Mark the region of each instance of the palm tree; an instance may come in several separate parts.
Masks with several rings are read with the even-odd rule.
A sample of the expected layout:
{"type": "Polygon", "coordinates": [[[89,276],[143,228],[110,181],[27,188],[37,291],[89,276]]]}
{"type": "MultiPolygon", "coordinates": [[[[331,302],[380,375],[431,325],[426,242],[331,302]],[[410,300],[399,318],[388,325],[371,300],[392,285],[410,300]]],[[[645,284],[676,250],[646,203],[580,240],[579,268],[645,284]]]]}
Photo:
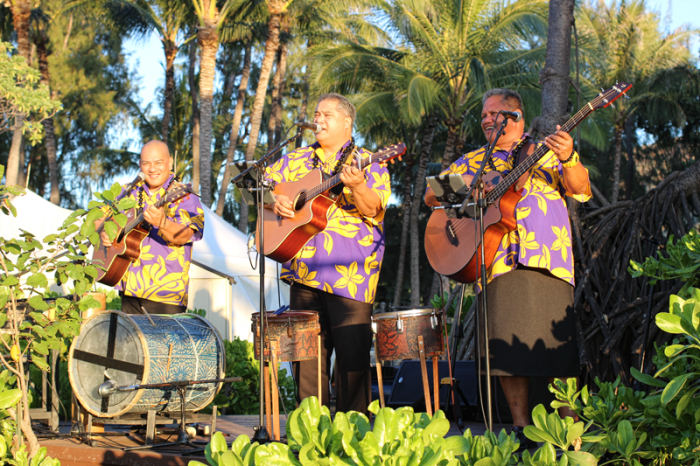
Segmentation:
{"type": "MultiPolygon", "coordinates": [[[[12,14],[13,24],[17,39],[17,48],[19,55],[26,60],[27,64],[31,64],[30,50],[31,46],[29,34],[29,24],[32,8],[32,4],[31,0],[9,0],[9,4],[12,14]]],[[[14,129],[10,151],[8,155],[6,175],[6,185],[15,185],[20,182],[24,172],[24,168],[20,162],[21,157],[20,152],[23,147],[22,127],[23,117],[17,116],[15,123],[17,129],[14,129]]]]}
{"type": "MultiPolygon", "coordinates": [[[[659,21],[655,14],[647,11],[644,0],[615,0],[609,4],[602,0],[589,0],[578,8],[576,15],[577,23],[584,45],[584,53],[590,80],[605,88],[619,81],[633,83],[634,87],[630,93],[631,100],[618,100],[613,111],[614,125],[614,149],[611,203],[616,203],[619,198],[621,160],[623,137],[626,126],[632,132],[636,126],[628,123],[628,119],[634,117],[641,103],[646,100],[660,98],[666,90],[651,87],[649,83],[658,74],[666,70],[686,65],[690,63],[690,53],[687,47],[687,41],[696,32],[684,27],[663,36],[659,30],[659,21]]],[[[666,109],[667,114],[678,113],[672,102],[666,109]]],[[[633,163],[632,147],[628,147],[630,162],[633,163]]]]}
{"type": "Polygon", "coordinates": [[[162,140],[167,143],[168,139],[172,106],[172,101],[175,84],[174,71],[174,62],[179,49],[195,37],[194,36],[178,42],[178,37],[182,31],[186,18],[186,10],[181,2],[165,0],[112,0],[107,3],[107,7],[114,21],[121,26],[129,33],[141,36],[155,32],[159,36],[163,46],[166,73],[163,112],[160,135],[162,140]]]}
{"type": "Polygon", "coordinates": [[[337,80],[349,89],[358,88],[363,80],[370,79],[380,70],[382,76],[389,75],[402,86],[397,103],[408,108],[414,120],[433,112],[439,112],[443,123],[448,129],[446,145],[441,164],[446,168],[457,156],[465,136],[465,115],[479,103],[479,98],[486,89],[500,85],[514,85],[536,82],[535,70],[539,70],[543,48],[540,43],[524,49],[529,36],[546,37],[545,0],[518,0],[504,6],[500,0],[443,0],[432,2],[425,0],[397,0],[386,7],[384,12],[388,26],[398,38],[395,48],[391,50],[354,45],[347,45],[320,52],[324,65],[318,75],[319,80],[337,80]]]}
{"type": "MultiPolygon", "coordinates": [[[[200,97],[200,138],[199,142],[200,150],[199,158],[200,174],[201,200],[206,206],[211,206],[211,183],[212,117],[214,82],[216,67],[216,57],[220,41],[220,33],[225,24],[228,17],[243,16],[250,13],[256,2],[249,0],[228,0],[219,8],[215,0],[192,0],[198,24],[197,39],[201,49],[200,62],[200,79],[199,83],[200,97]]],[[[270,3],[278,3],[280,0],[270,0],[270,3]]]]}

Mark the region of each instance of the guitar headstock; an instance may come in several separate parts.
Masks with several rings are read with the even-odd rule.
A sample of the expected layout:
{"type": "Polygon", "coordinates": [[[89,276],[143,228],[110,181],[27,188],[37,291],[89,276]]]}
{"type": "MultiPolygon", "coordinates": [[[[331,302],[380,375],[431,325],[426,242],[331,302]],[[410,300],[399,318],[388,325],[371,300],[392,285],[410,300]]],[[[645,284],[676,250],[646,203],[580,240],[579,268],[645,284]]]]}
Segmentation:
{"type": "Polygon", "coordinates": [[[163,203],[167,203],[172,202],[181,198],[189,194],[193,194],[198,195],[192,188],[191,182],[187,184],[178,184],[168,190],[167,194],[164,198],[163,203]]]}
{"type": "Polygon", "coordinates": [[[632,84],[621,82],[616,84],[610,88],[606,90],[601,92],[598,96],[589,103],[594,109],[599,109],[604,108],[612,104],[616,100],[625,94],[632,86],[632,84]]]}
{"type": "Polygon", "coordinates": [[[401,156],[405,154],[406,150],[406,146],[402,142],[394,145],[383,148],[374,153],[371,157],[372,161],[375,161],[381,164],[385,164],[388,162],[394,163],[394,159],[398,158],[401,159],[401,156]]]}

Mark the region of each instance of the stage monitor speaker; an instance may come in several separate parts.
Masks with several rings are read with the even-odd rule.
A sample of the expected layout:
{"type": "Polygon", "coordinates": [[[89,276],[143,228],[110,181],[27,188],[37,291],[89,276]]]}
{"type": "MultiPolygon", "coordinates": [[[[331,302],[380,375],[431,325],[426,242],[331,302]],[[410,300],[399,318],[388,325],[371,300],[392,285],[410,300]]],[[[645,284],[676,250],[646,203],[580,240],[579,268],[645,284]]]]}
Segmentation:
{"type": "MultiPolygon", "coordinates": [[[[404,360],[398,369],[387,405],[391,407],[411,406],[416,407],[424,404],[424,396],[420,364],[420,360],[404,360]]],[[[474,361],[457,361],[454,376],[459,382],[459,386],[469,405],[473,408],[477,403],[477,381],[474,361]]],[[[440,379],[449,377],[448,361],[438,361],[438,372],[440,379]]],[[[431,396],[433,392],[433,360],[426,362],[426,366],[431,396]]],[[[441,407],[444,407],[444,403],[448,390],[448,386],[441,386],[440,394],[441,407]]],[[[466,407],[463,401],[462,406],[466,407]]]]}

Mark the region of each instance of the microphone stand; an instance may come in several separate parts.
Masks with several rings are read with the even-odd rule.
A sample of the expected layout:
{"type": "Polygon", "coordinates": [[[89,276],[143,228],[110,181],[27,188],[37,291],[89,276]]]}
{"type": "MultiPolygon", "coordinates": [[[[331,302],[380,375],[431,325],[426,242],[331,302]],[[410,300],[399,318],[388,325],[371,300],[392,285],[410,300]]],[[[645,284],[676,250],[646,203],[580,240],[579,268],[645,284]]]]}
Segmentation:
{"type": "Polygon", "coordinates": [[[265,424],[264,401],[265,387],[267,382],[264,376],[265,335],[267,326],[267,320],[265,302],[265,267],[264,244],[264,224],[263,220],[264,206],[264,194],[266,189],[274,189],[274,183],[266,181],[264,171],[266,165],[273,155],[301,136],[304,128],[298,127],[296,134],[274,147],[270,151],[233,179],[231,183],[236,184],[252,171],[256,170],[256,186],[252,186],[254,182],[248,181],[248,190],[255,192],[259,223],[258,236],[258,255],[260,259],[259,268],[260,291],[259,302],[260,320],[259,345],[260,350],[259,359],[260,371],[259,375],[260,379],[259,402],[260,407],[259,416],[259,424],[254,429],[253,440],[261,444],[271,441],[270,435],[265,424]]]}
{"type": "Polygon", "coordinates": [[[487,272],[485,264],[485,254],[483,241],[485,233],[484,224],[484,213],[488,205],[485,195],[483,177],[485,168],[492,156],[495,147],[498,140],[504,133],[508,120],[504,117],[495,138],[488,146],[479,168],[473,178],[463,203],[458,212],[458,218],[467,215],[468,201],[476,190],[476,207],[471,211],[478,225],[478,230],[475,240],[480,251],[480,266],[479,277],[481,289],[481,306],[477,297],[477,320],[480,310],[483,317],[485,360],[487,403],[487,430],[493,431],[492,399],[488,324],[487,309],[487,272]]]}

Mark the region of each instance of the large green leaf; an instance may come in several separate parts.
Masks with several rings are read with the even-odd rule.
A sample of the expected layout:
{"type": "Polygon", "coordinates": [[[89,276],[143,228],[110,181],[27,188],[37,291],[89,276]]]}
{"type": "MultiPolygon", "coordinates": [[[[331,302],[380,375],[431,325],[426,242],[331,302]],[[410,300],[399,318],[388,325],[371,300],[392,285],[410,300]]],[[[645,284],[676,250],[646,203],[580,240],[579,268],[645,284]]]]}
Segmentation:
{"type": "Polygon", "coordinates": [[[692,378],[696,378],[699,374],[692,372],[694,373],[687,373],[673,379],[666,387],[663,391],[661,397],[661,403],[665,405],[675,398],[675,397],[680,391],[684,386],[688,379],[692,378]]]}
{"type": "Polygon", "coordinates": [[[655,321],[658,327],[662,330],[668,333],[675,334],[681,334],[685,332],[681,324],[682,316],[666,313],[658,313],[656,316],[655,321]]]}
{"type": "Polygon", "coordinates": [[[642,373],[637,369],[631,366],[630,371],[632,376],[639,381],[645,384],[650,386],[662,388],[666,386],[666,383],[647,374],[642,373]]]}
{"type": "MultiPolygon", "coordinates": [[[[6,409],[15,405],[18,403],[22,396],[22,391],[19,389],[11,389],[0,393],[0,409],[6,409]]],[[[1,457],[4,455],[0,455],[0,459],[1,457]]]]}

